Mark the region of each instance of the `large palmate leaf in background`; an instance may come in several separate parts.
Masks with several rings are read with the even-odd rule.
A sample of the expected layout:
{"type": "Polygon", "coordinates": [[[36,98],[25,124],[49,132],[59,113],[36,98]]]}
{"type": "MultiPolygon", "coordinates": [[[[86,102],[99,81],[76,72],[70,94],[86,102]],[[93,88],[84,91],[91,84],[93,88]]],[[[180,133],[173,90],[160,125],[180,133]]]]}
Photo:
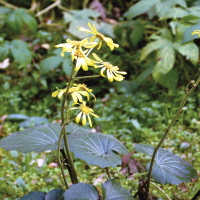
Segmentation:
{"type": "MultiPolygon", "coordinates": [[[[14,150],[19,151],[24,153],[33,152],[31,151],[42,152],[48,150],[53,150],[53,151],[57,150],[58,140],[61,131],[61,127],[59,123],[53,123],[55,124],[51,124],[45,125],[29,128],[19,132],[14,133],[0,140],[0,147],[1,147],[8,151],[10,150],[14,150]]],[[[80,133],[84,134],[84,129],[79,128],[77,125],[69,124],[71,125],[66,126],[66,131],[71,133],[73,132],[80,131],[80,133]]],[[[63,148],[63,142],[60,147],[63,148]]]]}
{"type": "MultiPolygon", "coordinates": [[[[70,186],[70,187],[64,194],[64,200],[98,200],[99,198],[98,192],[96,188],[92,185],[85,183],[80,183],[70,186]]],[[[129,191],[124,188],[117,182],[114,179],[110,180],[112,179],[108,180],[104,183],[102,185],[102,196],[103,194],[102,200],[134,200],[134,199],[130,193],[129,192],[129,191]]]]}
{"type": "Polygon", "coordinates": [[[160,2],[159,0],[142,0],[140,1],[134,5],[130,7],[130,8],[125,14],[125,18],[126,16],[129,20],[145,12],[146,12],[153,6],[160,2]]]}
{"type": "Polygon", "coordinates": [[[99,196],[96,188],[95,187],[95,186],[85,183],[80,183],[72,185],[71,185],[69,189],[63,194],[64,196],[64,200],[97,200],[100,198],[98,198],[99,196]]]}
{"type": "Polygon", "coordinates": [[[112,179],[108,180],[104,183],[103,182],[102,187],[103,199],[108,200],[132,200],[134,199],[128,190],[127,190],[120,185],[120,183],[116,182],[114,179],[110,180],[112,179]]]}
{"type": "MultiPolygon", "coordinates": [[[[156,155],[155,160],[152,171],[152,178],[159,182],[163,184],[171,183],[177,185],[183,182],[189,182],[192,178],[196,178],[197,176],[197,172],[190,164],[179,157],[168,151],[161,148],[159,148],[156,155]]],[[[144,144],[137,144],[135,147],[137,151],[141,152],[148,155],[152,156],[154,149],[154,147],[150,145],[144,144]]],[[[149,170],[150,165],[150,161],[147,165],[147,170],[149,170]]]]}
{"type": "Polygon", "coordinates": [[[90,132],[83,134],[80,132],[76,132],[72,133],[68,136],[69,140],[69,144],[70,150],[74,153],[76,158],[79,158],[84,160],[90,165],[97,165],[101,167],[102,168],[110,166],[114,167],[121,164],[122,160],[120,155],[118,154],[127,154],[128,152],[126,148],[123,144],[116,139],[110,136],[99,133],[90,132]]]}
{"type": "Polygon", "coordinates": [[[31,192],[28,194],[20,198],[19,200],[64,200],[63,194],[64,192],[64,190],[60,189],[54,189],[52,190],[47,193],[39,191],[31,192]]]}

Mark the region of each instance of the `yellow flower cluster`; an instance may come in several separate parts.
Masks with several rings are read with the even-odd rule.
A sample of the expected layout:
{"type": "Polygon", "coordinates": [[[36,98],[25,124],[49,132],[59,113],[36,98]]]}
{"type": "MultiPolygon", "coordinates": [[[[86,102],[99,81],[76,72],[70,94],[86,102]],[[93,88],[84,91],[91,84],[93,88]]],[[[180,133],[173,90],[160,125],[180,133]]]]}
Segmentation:
{"type": "MultiPolygon", "coordinates": [[[[92,54],[95,60],[90,59],[88,56],[92,49],[98,46],[97,49],[98,51],[102,47],[102,43],[105,42],[110,48],[112,50],[119,47],[119,45],[113,42],[111,38],[106,37],[101,33],[98,32],[95,26],[88,23],[90,30],[88,30],[82,27],[79,30],[95,35],[91,37],[88,37],[80,41],[73,40],[67,39],[66,42],[68,43],[62,43],[54,46],[58,48],[61,47],[62,51],[61,56],[63,57],[65,52],[71,53],[72,62],[74,63],[74,70],[76,74],[81,68],[85,71],[88,71],[88,66],[92,66],[95,68],[101,68],[100,73],[101,76],[105,77],[107,76],[108,80],[111,82],[114,80],[118,81],[122,81],[126,72],[120,71],[118,67],[114,66],[110,63],[102,60],[94,53],[92,54]],[[106,75],[104,73],[106,70],[106,75]]],[[[60,98],[64,95],[70,94],[72,98],[73,104],[77,104],[80,106],[70,108],[68,111],[76,109],[79,109],[80,111],[75,120],[78,124],[80,122],[82,116],[82,124],[85,125],[87,119],[92,128],[92,122],[90,118],[90,114],[91,115],[98,118],[98,116],[94,114],[93,110],[87,106],[85,101],[83,101],[83,97],[86,97],[89,102],[91,94],[94,98],[96,97],[92,94],[92,90],[88,88],[85,84],[74,84],[69,88],[67,87],[63,89],[58,89],[52,93],[52,97],[56,97],[60,98]]]]}

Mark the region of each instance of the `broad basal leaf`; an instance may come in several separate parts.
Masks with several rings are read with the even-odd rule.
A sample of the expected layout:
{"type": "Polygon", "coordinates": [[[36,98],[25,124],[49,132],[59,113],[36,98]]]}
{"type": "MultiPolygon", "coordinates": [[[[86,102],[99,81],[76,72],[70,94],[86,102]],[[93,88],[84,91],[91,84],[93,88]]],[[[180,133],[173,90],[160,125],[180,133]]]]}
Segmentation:
{"type": "MultiPolygon", "coordinates": [[[[59,136],[61,132],[61,127],[59,123],[53,123],[55,124],[51,124],[45,125],[29,128],[19,132],[14,133],[0,140],[0,147],[1,147],[8,151],[10,150],[14,150],[22,152],[27,153],[32,151],[41,152],[48,150],[53,150],[53,151],[57,150],[58,140],[59,136]]],[[[71,124],[67,126],[66,127],[66,131],[71,133],[74,132],[79,131],[83,135],[85,130],[80,128],[76,125],[71,124]]],[[[60,147],[63,148],[63,142],[60,147]]]]}
{"type": "Polygon", "coordinates": [[[114,179],[110,180],[112,179],[108,180],[104,183],[102,185],[103,200],[134,200],[133,196],[130,193],[130,192],[121,186],[120,183],[116,182],[114,179]]]}
{"type": "Polygon", "coordinates": [[[45,192],[38,191],[34,192],[30,192],[30,193],[20,198],[19,200],[64,200],[63,194],[64,192],[64,190],[60,189],[54,189],[50,191],[46,194],[45,192]]]}
{"type": "MultiPolygon", "coordinates": [[[[197,176],[197,172],[190,164],[179,157],[168,151],[161,148],[159,148],[155,158],[155,162],[153,166],[152,174],[152,178],[159,182],[163,184],[171,183],[177,185],[183,182],[189,182],[192,178],[196,178],[197,176]]],[[[135,147],[137,151],[144,153],[148,155],[152,156],[154,148],[153,146],[144,144],[137,144],[135,147]]],[[[149,170],[150,165],[150,161],[147,165],[147,170],[149,170]]]]}
{"type": "Polygon", "coordinates": [[[35,192],[30,192],[30,193],[20,198],[19,200],[45,200],[45,197],[46,193],[45,192],[37,191],[33,191],[35,192]]]}
{"type": "Polygon", "coordinates": [[[97,192],[96,188],[92,185],[85,183],[80,183],[72,185],[71,185],[69,189],[66,192],[65,190],[64,196],[64,200],[98,200],[99,198],[98,192],[97,192]]]}
{"type": "Polygon", "coordinates": [[[118,154],[123,154],[123,155],[128,153],[127,149],[123,146],[123,144],[116,139],[110,136],[99,133],[97,133],[91,132],[87,133],[76,132],[69,135],[69,145],[70,149],[75,155],[75,157],[85,160],[89,165],[97,165],[101,167],[102,168],[110,166],[114,167],[121,164],[122,160],[120,155],[118,154]]]}

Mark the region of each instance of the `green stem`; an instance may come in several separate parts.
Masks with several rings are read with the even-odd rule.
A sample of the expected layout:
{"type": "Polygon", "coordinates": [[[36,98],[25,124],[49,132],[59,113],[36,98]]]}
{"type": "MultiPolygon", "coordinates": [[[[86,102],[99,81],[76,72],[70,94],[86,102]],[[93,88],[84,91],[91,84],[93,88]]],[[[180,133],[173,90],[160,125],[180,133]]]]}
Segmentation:
{"type": "Polygon", "coordinates": [[[188,98],[191,94],[195,88],[196,88],[200,81],[200,76],[196,82],[192,81],[190,82],[186,88],[186,95],[180,105],[179,108],[171,122],[167,128],[159,143],[158,144],[154,149],[154,150],[151,161],[148,175],[146,191],[146,198],[144,199],[148,200],[148,196],[150,184],[150,180],[152,172],[153,165],[156,154],[158,150],[162,144],[164,140],[169,132],[171,128],[174,124],[178,117],[182,112],[183,111],[182,109],[184,106],[188,98]],[[192,86],[190,90],[189,87],[189,86],[192,86]]]}
{"type": "Polygon", "coordinates": [[[85,76],[79,77],[75,77],[75,79],[80,79],[91,78],[100,77],[100,75],[93,75],[91,76],[85,76]]]}
{"type": "Polygon", "coordinates": [[[38,17],[43,14],[47,12],[55,7],[60,5],[61,4],[61,0],[56,0],[54,3],[42,10],[36,14],[36,17],[38,17]]]}
{"type": "Polygon", "coordinates": [[[0,0],[0,3],[4,5],[9,8],[16,9],[18,9],[18,7],[9,3],[6,2],[2,0],[0,0]]]}
{"type": "Polygon", "coordinates": [[[61,169],[62,176],[67,190],[69,188],[68,185],[67,181],[66,180],[64,171],[63,162],[62,164],[60,157],[61,159],[60,153],[60,149],[62,148],[60,148],[62,136],[63,136],[62,131],[59,137],[58,144],[58,163],[61,169]]]}
{"type": "Polygon", "coordinates": [[[110,172],[108,167],[106,167],[106,171],[109,179],[111,179],[111,177],[110,172]]]}

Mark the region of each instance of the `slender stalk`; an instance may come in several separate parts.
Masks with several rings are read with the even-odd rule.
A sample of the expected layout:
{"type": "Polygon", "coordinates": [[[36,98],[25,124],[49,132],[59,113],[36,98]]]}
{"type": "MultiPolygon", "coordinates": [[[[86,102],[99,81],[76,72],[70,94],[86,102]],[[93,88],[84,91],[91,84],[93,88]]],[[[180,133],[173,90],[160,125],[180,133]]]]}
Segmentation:
{"type": "Polygon", "coordinates": [[[61,143],[62,135],[63,137],[62,131],[59,137],[58,144],[58,163],[61,169],[62,176],[67,190],[69,187],[65,177],[64,169],[63,164],[61,161],[60,156],[61,158],[60,153],[61,146],[60,148],[61,143]]]}
{"type": "Polygon", "coordinates": [[[177,111],[174,117],[169,125],[166,130],[160,141],[156,147],[155,146],[151,161],[148,175],[146,191],[146,198],[144,199],[148,200],[148,196],[150,184],[150,180],[152,172],[153,165],[156,154],[170,130],[172,126],[173,126],[176,121],[178,117],[182,112],[183,111],[182,109],[184,106],[188,98],[195,88],[196,88],[200,81],[200,76],[197,81],[191,81],[186,88],[186,94],[177,111]],[[191,86],[191,89],[189,89],[189,86],[191,86]]]}
{"type": "Polygon", "coordinates": [[[74,165],[72,156],[69,148],[67,136],[65,129],[64,127],[64,141],[67,154],[69,165],[70,170],[72,174],[73,180],[72,178],[72,183],[74,184],[78,183],[78,180],[76,171],[74,165]]]}
{"type": "Polygon", "coordinates": [[[75,79],[80,79],[91,78],[100,77],[100,75],[93,75],[91,76],[85,76],[79,77],[75,77],[75,79]]]}
{"type": "Polygon", "coordinates": [[[108,167],[106,167],[106,171],[109,179],[111,179],[111,177],[110,172],[108,167]]]}
{"type": "Polygon", "coordinates": [[[191,200],[197,200],[197,196],[198,198],[200,195],[200,190],[199,190],[191,200]]]}

